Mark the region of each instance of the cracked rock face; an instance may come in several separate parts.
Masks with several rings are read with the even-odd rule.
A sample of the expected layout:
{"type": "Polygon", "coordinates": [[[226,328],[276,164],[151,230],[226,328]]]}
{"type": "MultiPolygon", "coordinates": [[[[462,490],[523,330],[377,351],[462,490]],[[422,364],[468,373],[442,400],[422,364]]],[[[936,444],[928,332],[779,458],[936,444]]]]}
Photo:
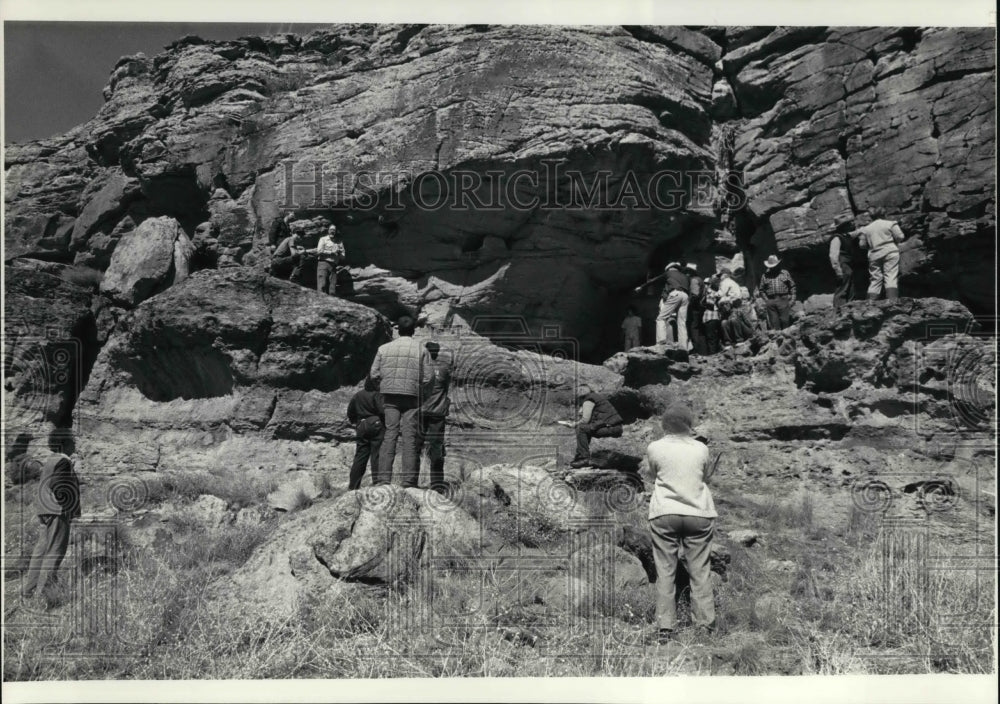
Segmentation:
{"type": "Polygon", "coordinates": [[[718,257],[743,252],[753,282],[764,257],[776,250],[797,270],[806,296],[835,286],[823,251],[834,217],[884,206],[912,238],[903,247],[902,283],[912,291],[960,299],[979,313],[995,309],[990,262],[995,221],[994,184],[995,72],[993,38],[989,30],[886,28],[745,28],[343,25],[302,37],[291,35],[212,42],[186,37],[155,57],[125,56],[114,69],[104,93],[106,103],[92,120],[61,136],[7,148],[6,252],[106,267],[122,236],[150,217],[173,216],[193,241],[197,224],[209,221],[214,229],[213,259],[220,266],[250,265],[271,222],[286,208],[337,222],[344,236],[350,265],[361,272],[360,295],[386,315],[447,300],[451,316],[522,315],[535,335],[547,324],[578,340],[585,359],[605,358],[631,288],[668,260],[689,259],[708,269],[718,257]],[[665,208],[641,207],[656,173],[708,175],[704,197],[665,208]],[[564,207],[597,183],[606,170],[612,202],[638,185],[641,197],[621,198],[622,208],[564,207]],[[723,176],[744,184],[746,198],[716,186],[723,176]]]}
{"type": "Polygon", "coordinates": [[[165,454],[194,445],[206,449],[226,440],[239,441],[248,434],[262,434],[273,439],[306,439],[317,434],[327,439],[344,436],[346,419],[331,408],[345,408],[353,386],[366,375],[377,346],[390,338],[387,321],[370,309],[239,268],[201,272],[140,305],[120,323],[118,330],[103,348],[76,410],[82,451],[104,470],[149,466],[165,454]],[[124,432],[129,442],[118,442],[124,432]]]}

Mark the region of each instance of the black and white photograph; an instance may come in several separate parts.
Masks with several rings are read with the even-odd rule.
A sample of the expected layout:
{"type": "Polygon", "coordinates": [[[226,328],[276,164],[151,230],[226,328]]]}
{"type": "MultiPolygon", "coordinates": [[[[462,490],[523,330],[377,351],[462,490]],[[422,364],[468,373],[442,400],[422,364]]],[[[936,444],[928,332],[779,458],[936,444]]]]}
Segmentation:
{"type": "Polygon", "coordinates": [[[146,682],[135,700],[180,696],[149,681],[244,680],[228,697],[247,700],[258,681],[410,681],[379,696],[402,702],[435,677],[464,682],[481,702],[486,681],[542,681],[520,695],[552,702],[568,678],[645,682],[607,695],[616,701],[701,700],[697,682],[728,681],[727,700],[741,700],[739,681],[861,683],[887,675],[930,676],[924,695],[970,685],[963,702],[996,699],[996,476],[996,27],[991,8],[978,21],[793,23],[652,22],[657,13],[623,15],[618,24],[567,11],[532,20],[413,21],[421,10],[375,22],[325,8],[304,19],[289,8],[289,21],[232,20],[3,17],[3,686],[62,682],[53,701],[86,680],[146,682]]]}

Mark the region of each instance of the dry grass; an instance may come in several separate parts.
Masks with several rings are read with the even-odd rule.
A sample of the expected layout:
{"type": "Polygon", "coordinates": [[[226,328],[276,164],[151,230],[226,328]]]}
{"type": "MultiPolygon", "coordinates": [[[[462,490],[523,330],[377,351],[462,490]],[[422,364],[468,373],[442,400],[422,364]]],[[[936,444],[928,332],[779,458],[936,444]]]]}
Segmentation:
{"type": "MultiPolygon", "coordinates": [[[[993,671],[994,573],[923,570],[904,539],[888,535],[871,515],[851,511],[833,526],[807,494],[783,500],[729,502],[726,527],[749,524],[764,534],[761,543],[751,548],[732,546],[727,579],[716,587],[718,626],[715,635],[702,641],[689,630],[668,646],[652,645],[654,598],[652,585],[625,595],[609,581],[593,584],[589,599],[574,603],[564,570],[521,571],[498,567],[482,571],[453,568],[436,573],[425,593],[406,586],[351,585],[345,592],[313,593],[288,619],[249,619],[237,609],[225,611],[209,598],[209,584],[243,564],[281,518],[258,525],[215,528],[172,549],[130,549],[118,572],[99,575],[107,588],[117,584],[120,652],[107,652],[107,637],[80,637],[64,625],[50,629],[9,627],[4,631],[6,676],[13,680],[88,678],[343,678],[465,676],[659,676],[673,674],[816,674],[993,671]],[[82,650],[90,657],[59,657],[82,650]]],[[[479,505],[479,519],[520,546],[540,545],[555,558],[566,545],[552,523],[513,523],[509,506],[479,505]]],[[[53,591],[54,614],[65,618],[73,593],[69,584],[59,582],[53,591]]],[[[639,531],[647,528],[642,510],[604,514],[639,531]]],[[[203,494],[206,485],[178,482],[166,490],[171,495],[203,494]]],[[[946,554],[947,544],[929,546],[930,554],[946,554]]],[[[599,497],[580,496],[599,510],[599,497]]],[[[260,488],[239,490],[260,495],[260,488]]]]}

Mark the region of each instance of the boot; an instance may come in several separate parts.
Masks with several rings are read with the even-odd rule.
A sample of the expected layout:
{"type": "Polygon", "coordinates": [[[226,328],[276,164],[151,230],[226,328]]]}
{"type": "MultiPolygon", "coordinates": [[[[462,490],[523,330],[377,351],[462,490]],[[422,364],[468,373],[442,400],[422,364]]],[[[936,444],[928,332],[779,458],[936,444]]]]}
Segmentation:
{"type": "Polygon", "coordinates": [[[898,299],[898,288],[886,288],[886,300],[898,299]]]}
{"type": "Polygon", "coordinates": [[[878,300],[879,296],[879,294],[878,293],[868,292],[867,295],[867,300],[870,301],[874,301],[878,300]]]}

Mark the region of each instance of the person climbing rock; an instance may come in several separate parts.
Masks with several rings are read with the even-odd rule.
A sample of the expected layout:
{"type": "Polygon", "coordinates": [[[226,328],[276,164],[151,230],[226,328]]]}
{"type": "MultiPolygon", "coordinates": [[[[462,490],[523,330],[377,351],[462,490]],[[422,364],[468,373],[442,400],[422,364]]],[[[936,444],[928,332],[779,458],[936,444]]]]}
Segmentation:
{"type": "Polygon", "coordinates": [[[405,315],[398,318],[397,327],[399,337],[380,346],[376,353],[369,375],[379,382],[385,409],[385,433],[379,456],[378,472],[373,476],[373,485],[387,484],[391,483],[398,438],[402,437],[402,486],[407,487],[416,487],[419,469],[416,447],[418,429],[421,387],[432,361],[429,353],[418,340],[413,338],[415,322],[411,316],[405,315]]]}
{"type": "Polygon", "coordinates": [[[796,288],[794,280],[785,268],[780,266],[781,261],[776,255],[772,254],[764,261],[765,269],[758,287],[758,293],[765,302],[765,309],[769,330],[779,330],[791,325],[791,309],[796,297],[796,288]]]}
{"type": "Polygon", "coordinates": [[[707,484],[711,472],[708,445],[692,437],[693,413],[685,406],[673,405],[664,412],[661,420],[664,436],[647,447],[648,471],[653,482],[648,515],[656,574],[656,615],[659,641],[663,642],[672,636],[677,626],[676,589],[676,571],[681,552],[690,577],[692,622],[698,628],[709,632],[714,629],[716,617],[710,570],[710,551],[717,514],[710,489],[707,484]]]}
{"type": "Polygon", "coordinates": [[[335,225],[330,224],[326,235],[320,238],[316,248],[317,264],[317,271],[316,290],[331,295],[336,293],[338,271],[346,255],[346,251],[341,237],[335,225]]]}
{"type": "Polygon", "coordinates": [[[656,320],[656,344],[674,343],[674,335],[671,329],[671,320],[675,321],[677,330],[676,339],[678,344],[684,349],[688,349],[688,339],[686,322],[689,299],[688,291],[690,283],[688,277],[681,268],[679,262],[671,262],[666,266],[663,274],[636,288],[636,293],[645,286],[661,279],[666,279],[666,283],[663,289],[659,306],[659,313],[656,320]]]}
{"type": "Polygon", "coordinates": [[[628,306],[627,314],[622,323],[623,339],[623,348],[626,352],[633,348],[641,346],[641,340],[642,320],[639,316],[635,306],[628,306]]]}
{"type": "Polygon", "coordinates": [[[590,450],[590,440],[595,437],[621,437],[623,433],[623,421],[618,412],[605,395],[594,392],[588,385],[584,384],[578,389],[582,395],[581,399],[580,418],[575,426],[576,432],[576,453],[569,466],[576,468],[587,466],[591,463],[590,450]]]}
{"type": "Polygon", "coordinates": [[[897,244],[906,238],[896,221],[883,219],[884,211],[880,208],[874,208],[870,211],[874,221],[859,229],[858,234],[860,248],[867,251],[868,260],[869,282],[867,293],[868,300],[878,300],[884,291],[886,300],[898,298],[898,276],[900,255],[897,244]]]}
{"type": "Polygon", "coordinates": [[[36,596],[42,596],[45,588],[61,565],[69,544],[71,521],[81,515],[79,479],[75,470],[75,459],[56,451],[43,463],[35,503],[35,511],[42,526],[33,550],[22,586],[22,596],[26,599],[36,596]]]}
{"type": "Polygon", "coordinates": [[[857,232],[853,230],[853,219],[850,215],[840,214],[834,221],[835,231],[830,241],[829,254],[831,265],[837,277],[838,284],[833,296],[833,307],[837,308],[846,303],[857,299],[857,273],[860,269],[862,251],[859,244],[857,232]]]}
{"type": "Polygon", "coordinates": [[[356,449],[349,476],[348,490],[359,490],[366,466],[370,459],[372,479],[376,475],[381,447],[385,432],[384,414],[385,410],[383,396],[378,392],[379,384],[369,376],[365,381],[364,388],[353,396],[347,407],[347,417],[350,423],[355,426],[355,437],[356,449]]]}
{"type": "Polygon", "coordinates": [[[426,370],[427,374],[420,414],[420,419],[416,450],[418,461],[424,445],[427,444],[430,463],[430,489],[441,492],[445,490],[444,481],[445,433],[446,421],[450,405],[449,392],[452,370],[451,360],[440,355],[441,346],[438,342],[431,340],[424,344],[432,360],[426,370]]]}

